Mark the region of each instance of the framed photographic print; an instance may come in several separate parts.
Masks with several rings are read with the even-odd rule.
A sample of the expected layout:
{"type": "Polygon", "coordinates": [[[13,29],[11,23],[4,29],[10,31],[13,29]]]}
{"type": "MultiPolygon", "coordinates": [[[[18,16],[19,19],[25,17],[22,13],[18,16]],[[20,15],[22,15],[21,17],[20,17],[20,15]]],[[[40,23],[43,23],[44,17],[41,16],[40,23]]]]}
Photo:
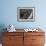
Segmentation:
{"type": "Polygon", "coordinates": [[[17,20],[23,22],[23,21],[26,22],[30,22],[35,21],[35,8],[33,7],[18,7],[17,10],[17,20]]]}

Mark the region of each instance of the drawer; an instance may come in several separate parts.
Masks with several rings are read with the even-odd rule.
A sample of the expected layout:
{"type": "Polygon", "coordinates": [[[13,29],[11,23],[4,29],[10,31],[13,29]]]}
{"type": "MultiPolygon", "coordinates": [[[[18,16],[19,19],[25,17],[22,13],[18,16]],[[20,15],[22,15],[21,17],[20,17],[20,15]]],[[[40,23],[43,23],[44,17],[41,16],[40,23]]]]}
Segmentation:
{"type": "Polygon", "coordinates": [[[31,38],[32,40],[32,37],[27,36],[25,37],[24,38],[24,46],[31,46],[32,42],[31,38]]]}
{"type": "Polygon", "coordinates": [[[23,37],[21,36],[4,36],[3,39],[2,45],[5,46],[23,46],[23,37]]]}
{"type": "Polygon", "coordinates": [[[6,36],[23,36],[23,32],[4,32],[3,35],[6,36]]]}
{"type": "Polygon", "coordinates": [[[24,40],[32,40],[32,36],[24,36],[24,40]]]}
{"type": "Polygon", "coordinates": [[[7,43],[6,44],[10,43],[19,42],[23,41],[23,36],[4,36],[3,39],[3,43],[7,43]]]}
{"type": "Polygon", "coordinates": [[[44,36],[32,36],[32,43],[35,44],[43,44],[44,42],[44,36]]]}
{"type": "Polygon", "coordinates": [[[11,44],[2,44],[2,46],[15,46],[17,45],[11,44]]]}
{"type": "Polygon", "coordinates": [[[24,36],[32,36],[30,35],[35,36],[44,36],[46,34],[43,32],[24,32],[24,36]]]}
{"type": "Polygon", "coordinates": [[[44,44],[30,44],[33,46],[44,46],[44,44]]]}
{"type": "Polygon", "coordinates": [[[30,45],[31,44],[35,45],[38,44],[36,45],[43,44],[44,44],[44,39],[45,41],[44,36],[33,36],[35,35],[31,36],[26,36],[28,35],[24,36],[24,43],[28,45],[29,44],[30,45]]]}
{"type": "Polygon", "coordinates": [[[9,44],[11,43],[7,44],[2,44],[2,46],[23,46],[23,44],[17,44],[19,43],[15,44],[9,44]]]}

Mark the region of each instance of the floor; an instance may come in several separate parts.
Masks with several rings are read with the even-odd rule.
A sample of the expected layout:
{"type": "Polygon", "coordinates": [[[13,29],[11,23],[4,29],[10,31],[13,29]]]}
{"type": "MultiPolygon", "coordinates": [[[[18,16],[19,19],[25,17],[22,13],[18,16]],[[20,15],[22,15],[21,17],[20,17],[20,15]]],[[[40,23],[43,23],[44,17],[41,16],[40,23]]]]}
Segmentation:
{"type": "Polygon", "coordinates": [[[2,46],[2,44],[0,44],[0,46],[2,46]]]}

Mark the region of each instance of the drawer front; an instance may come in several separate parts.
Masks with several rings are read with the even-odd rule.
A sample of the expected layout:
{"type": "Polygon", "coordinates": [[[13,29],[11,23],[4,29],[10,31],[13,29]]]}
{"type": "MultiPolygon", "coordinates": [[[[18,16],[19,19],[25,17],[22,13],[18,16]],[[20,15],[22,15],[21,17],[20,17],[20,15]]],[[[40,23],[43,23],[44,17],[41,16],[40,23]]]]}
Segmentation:
{"type": "Polygon", "coordinates": [[[24,46],[44,46],[44,36],[24,36],[24,46]]]}
{"type": "Polygon", "coordinates": [[[40,35],[44,36],[46,34],[43,32],[24,32],[24,36],[30,36],[28,35],[32,36],[30,35],[35,36],[42,36],[40,35]]]}
{"type": "Polygon", "coordinates": [[[32,46],[45,46],[42,44],[32,44],[32,46]]]}
{"type": "Polygon", "coordinates": [[[24,33],[22,32],[4,32],[3,35],[6,36],[23,36],[24,33]]]}
{"type": "Polygon", "coordinates": [[[2,46],[23,46],[23,44],[2,44],[2,46]]]}
{"type": "Polygon", "coordinates": [[[12,37],[9,36],[8,37],[4,37],[3,40],[3,46],[23,46],[23,37],[21,36],[12,36],[14,37],[10,36],[12,37]]]}
{"type": "Polygon", "coordinates": [[[24,36],[24,46],[31,46],[32,42],[32,39],[31,41],[32,37],[28,36],[24,36]]]}
{"type": "Polygon", "coordinates": [[[23,32],[4,32],[3,35],[3,43],[2,41],[3,45],[4,46],[23,46],[23,32]]]}
{"type": "Polygon", "coordinates": [[[44,44],[44,36],[32,36],[32,44],[44,44]]]}
{"type": "Polygon", "coordinates": [[[6,44],[10,43],[21,42],[23,41],[23,36],[4,36],[3,39],[3,43],[7,43],[6,44]]]}

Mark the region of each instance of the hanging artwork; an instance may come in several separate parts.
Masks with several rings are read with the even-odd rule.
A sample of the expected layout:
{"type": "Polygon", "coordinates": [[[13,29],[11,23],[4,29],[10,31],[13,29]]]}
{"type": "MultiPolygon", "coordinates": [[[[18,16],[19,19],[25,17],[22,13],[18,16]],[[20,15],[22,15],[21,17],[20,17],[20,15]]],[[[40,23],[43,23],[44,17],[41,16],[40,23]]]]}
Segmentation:
{"type": "Polygon", "coordinates": [[[23,22],[23,21],[26,22],[30,22],[35,21],[35,8],[33,7],[18,7],[17,10],[17,20],[23,22]]]}

